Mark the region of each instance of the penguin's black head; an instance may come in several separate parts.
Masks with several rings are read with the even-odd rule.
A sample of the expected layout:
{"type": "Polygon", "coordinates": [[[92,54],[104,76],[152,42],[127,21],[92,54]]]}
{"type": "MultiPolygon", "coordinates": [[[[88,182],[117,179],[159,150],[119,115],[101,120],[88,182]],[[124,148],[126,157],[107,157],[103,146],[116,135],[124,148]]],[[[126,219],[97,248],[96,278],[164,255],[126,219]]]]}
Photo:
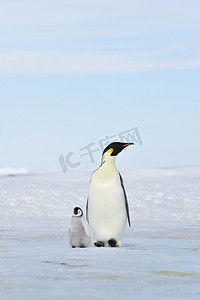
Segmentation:
{"type": "Polygon", "coordinates": [[[83,215],[83,212],[81,208],[79,207],[75,207],[73,213],[74,216],[79,217],[83,215]]]}
{"type": "Polygon", "coordinates": [[[134,145],[134,143],[126,143],[118,142],[114,142],[110,144],[104,149],[104,150],[102,154],[103,156],[108,150],[110,155],[111,156],[116,156],[125,148],[130,145],[134,145]]]}

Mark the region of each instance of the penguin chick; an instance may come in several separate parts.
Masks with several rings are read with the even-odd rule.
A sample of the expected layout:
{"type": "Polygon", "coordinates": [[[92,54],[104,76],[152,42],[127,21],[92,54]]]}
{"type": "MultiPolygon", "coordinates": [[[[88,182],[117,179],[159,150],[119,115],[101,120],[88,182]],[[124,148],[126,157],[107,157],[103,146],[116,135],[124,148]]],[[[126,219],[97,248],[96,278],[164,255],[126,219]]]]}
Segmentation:
{"type": "Polygon", "coordinates": [[[83,212],[81,208],[79,207],[75,207],[73,213],[71,220],[70,226],[68,230],[68,241],[71,247],[74,248],[78,247],[81,248],[85,248],[90,246],[91,242],[91,235],[89,225],[83,214],[83,212]]]}

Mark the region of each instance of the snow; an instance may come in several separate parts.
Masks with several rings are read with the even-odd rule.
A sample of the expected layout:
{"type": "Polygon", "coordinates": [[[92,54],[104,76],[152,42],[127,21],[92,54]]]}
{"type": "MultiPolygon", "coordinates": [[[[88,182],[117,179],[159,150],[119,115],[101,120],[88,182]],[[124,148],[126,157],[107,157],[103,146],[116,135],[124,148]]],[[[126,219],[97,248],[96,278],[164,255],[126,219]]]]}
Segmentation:
{"type": "Polygon", "coordinates": [[[67,241],[67,231],[74,206],[81,206],[84,211],[89,187],[90,173],[78,172],[62,174],[39,174],[17,173],[12,176],[0,176],[0,300],[51,299],[106,299],[200,299],[200,167],[171,168],[121,171],[129,202],[132,227],[127,229],[121,248],[96,248],[92,246],[86,249],[71,249],[67,241]]]}

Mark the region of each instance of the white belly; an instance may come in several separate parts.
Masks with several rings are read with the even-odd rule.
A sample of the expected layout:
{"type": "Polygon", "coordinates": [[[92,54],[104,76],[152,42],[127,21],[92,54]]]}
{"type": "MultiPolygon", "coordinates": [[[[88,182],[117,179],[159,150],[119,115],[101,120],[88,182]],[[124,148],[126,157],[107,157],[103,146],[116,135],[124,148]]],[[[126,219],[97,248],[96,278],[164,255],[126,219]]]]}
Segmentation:
{"type": "Polygon", "coordinates": [[[121,241],[123,236],[126,224],[127,218],[125,206],[124,194],[121,185],[119,174],[117,172],[112,175],[106,178],[106,179],[101,177],[97,174],[93,173],[91,180],[89,193],[88,210],[88,216],[90,225],[94,236],[96,241],[100,241],[105,242],[112,238],[113,238],[117,241],[121,241]]]}

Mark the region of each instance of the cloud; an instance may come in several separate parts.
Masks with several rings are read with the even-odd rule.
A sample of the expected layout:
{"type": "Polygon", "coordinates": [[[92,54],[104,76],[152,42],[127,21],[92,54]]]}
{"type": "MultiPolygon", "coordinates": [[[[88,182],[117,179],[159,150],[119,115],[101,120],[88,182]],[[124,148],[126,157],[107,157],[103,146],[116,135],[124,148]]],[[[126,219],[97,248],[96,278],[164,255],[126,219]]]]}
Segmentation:
{"type": "Polygon", "coordinates": [[[170,0],[165,3],[161,1],[155,0],[150,1],[146,0],[126,0],[122,2],[115,0],[97,2],[89,0],[82,1],[78,0],[71,1],[63,0],[36,0],[34,1],[20,0],[1,1],[0,20],[0,31],[2,30],[0,41],[3,39],[4,43],[14,40],[17,44],[16,35],[19,43],[17,47],[23,47],[27,40],[38,38],[38,43],[49,40],[53,38],[52,42],[56,41],[56,36],[63,39],[76,38],[84,39],[84,37],[88,38],[129,37],[142,36],[148,34],[164,34],[169,32],[173,33],[188,29],[200,29],[199,14],[199,8],[192,4],[193,0],[187,5],[185,0],[181,1],[181,6],[178,0],[172,1],[170,0]]]}
{"type": "Polygon", "coordinates": [[[17,52],[15,53],[0,53],[0,73],[3,74],[67,74],[90,74],[113,73],[129,73],[154,70],[161,70],[199,69],[200,67],[200,59],[157,59],[156,57],[150,56],[148,52],[144,53],[140,52],[84,52],[43,52],[45,53],[37,52],[17,52]]]}
{"type": "Polygon", "coordinates": [[[0,21],[0,42],[1,46],[0,59],[0,74],[88,74],[111,73],[129,73],[141,71],[168,69],[194,69],[199,68],[199,44],[197,34],[200,28],[199,15],[199,8],[193,0],[188,5],[188,1],[170,0],[164,3],[157,0],[126,0],[122,2],[117,0],[96,2],[89,0],[82,1],[78,0],[71,1],[65,0],[37,0],[33,1],[17,0],[10,0],[1,2],[0,21]]]}

